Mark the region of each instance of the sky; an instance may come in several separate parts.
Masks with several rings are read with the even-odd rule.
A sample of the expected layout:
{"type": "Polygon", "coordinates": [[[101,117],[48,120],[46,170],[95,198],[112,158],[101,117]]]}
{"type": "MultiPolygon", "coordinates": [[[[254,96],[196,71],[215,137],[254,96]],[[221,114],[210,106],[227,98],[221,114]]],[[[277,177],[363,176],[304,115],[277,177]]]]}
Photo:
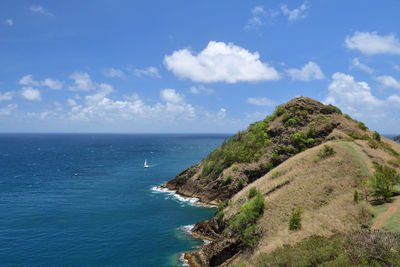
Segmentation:
{"type": "Polygon", "coordinates": [[[0,132],[87,132],[124,133],[234,133],[272,113],[275,106],[298,96],[308,96],[327,104],[334,104],[355,119],[363,121],[372,130],[376,130],[383,134],[400,134],[400,1],[330,0],[307,1],[179,0],[154,0],[132,1],[127,0],[57,1],[1,0],[0,6],[0,132]]]}

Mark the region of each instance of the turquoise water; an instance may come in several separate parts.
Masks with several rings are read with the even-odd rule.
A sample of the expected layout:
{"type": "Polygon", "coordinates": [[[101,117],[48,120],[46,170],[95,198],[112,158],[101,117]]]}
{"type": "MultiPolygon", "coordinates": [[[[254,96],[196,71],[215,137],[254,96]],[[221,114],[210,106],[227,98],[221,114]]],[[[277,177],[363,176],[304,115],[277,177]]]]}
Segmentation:
{"type": "Polygon", "coordinates": [[[197,162],[222,143],[226,135],[155,135],[27,134],[10,135],[3,133],[0,137],[0,266],[179,266],[179,253],[200,245],[201,241],[193,239],[186,235],[182,227],[211,217],[216,210],[194,206],[187,202],[180,201],[172,195],[153,191],[152,188],[165,182],[187,167],[197,162]],[[143,163],[146,158],[151,168],[143,169],[143,163]]]}

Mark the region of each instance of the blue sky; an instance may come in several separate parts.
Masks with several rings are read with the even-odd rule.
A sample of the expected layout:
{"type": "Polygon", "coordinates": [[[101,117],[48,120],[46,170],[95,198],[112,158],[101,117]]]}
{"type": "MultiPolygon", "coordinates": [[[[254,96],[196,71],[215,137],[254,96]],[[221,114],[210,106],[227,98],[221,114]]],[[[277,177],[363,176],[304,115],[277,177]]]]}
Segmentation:
{"type": "Polygon", "coordinates": [[[354,118],[364,121],[371,129],[386,133],[400,133],[400,44],[399,19],[400,1],[383,1],[224,1],[121,1],[31,1],[5,0],[0,3],[0,132],[121,132],[144,133],[195,132],[213,132],[232,133],[245,128],[251,122],[262,119],[273,111],[275,106],[300,95],[312,97],[322,102],[335,104],[354,118]]]}

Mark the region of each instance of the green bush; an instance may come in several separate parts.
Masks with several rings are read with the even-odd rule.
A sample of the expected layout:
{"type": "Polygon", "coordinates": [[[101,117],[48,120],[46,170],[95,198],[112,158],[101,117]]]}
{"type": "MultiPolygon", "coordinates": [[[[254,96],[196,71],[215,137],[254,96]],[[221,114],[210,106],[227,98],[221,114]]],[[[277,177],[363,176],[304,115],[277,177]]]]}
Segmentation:
{"type": "Polygon", "coordinates": [[[315,157],[311,160],[315,163],[319,162],[320,161],[320,157],[318,156],[315,157]]]}
{"type": "Polygon", "coordinates": [[[238,189],[240,190],[244,187],[243,182],[243,181],[241,178],[238,183],[238,189]]]}
{"type": "Polygon", "coordinates": [[[226,205],[222,202],[221,201],[218,205],[217,215],[218,219],[218,222],[221,224],[223,222],[224,212],[223,210],[225,209],[226,205]]]}
{"type": "Polygon", "coordinates": [[[231,184],[232,180],[232,176],[230,175],[223,181],[222,185],[225,186],[231,184]]]}
{"type": "Polygon", "coordinates": [[[344,114],[344,117],[349,120],[353,120],[350,115],[346,114],[344,114]]]}
{"type": "Polygon", "coordinates": [[[328,145],[324,145],[322,151],[321,149],[318,155],[321,159],[326,158],[332,156],[336,153],[333,148],[334,147],[332,147],[328,145]]]}
{"type": "Polygon", "coordinates": [[[275,178],[279,177],[280,174],[279,171],[276,171],[272,173],[271,178],[275,179],[275,178]]]}
{"type": "Polygon", "coordinates": [[[353,201],[356,203],[358,203],[360,198],[359,193],[357,189],[355,189],[353,196],[353,201]]]}
{"type": "Polygon", "coordinates": [[[342,114],[342,111],[337,107],[331,104],[327,105],[325,105],[323,110],[322,111],[322,112],[327,113],[329,114],[334,113],[342,114]]]}
{"type": "Polygon", "coordinates": [[[362,122],[358,122],[358,124],[357,124],[360,129],[364,130],[364,131],[368,129],[366,125],[362,122]]]}
{"type": "Polygon", "coordinates": [[[239,168],[235,165],[232,166],[232,171],[236,172],[238,169],[239,168]]]}
{"type": "Polygon", "coordinates": [[[261,193],[257,190],[255,190],[255,195],[251,197],[247,203],[242,206],[238,214],[237,214],[229,221],[229,226],[232,232],[236,235],[237,239],[243,241],[247,246],[254,247],[259,239],[259,234],[255,224],[257,220],[261,217],[264,211],[265,201],[261,193]]]}
{"type": "Polygon", "coordinates": [[[303,212],[303,208],[302,207],[298,207],[292,211],[292,214],[289,220],[289,230],[297,230],[301,229],[301,216],[303,212]]]}
{"type": "Polygon", "coordinates": [[[249,191],[248,195],[248,199],[250,199],[257,195],[258,189],[257,191],[256,187],[252,187],[249,191]]]}
{"type": "Polygon", "coordinates": [[[383,201],[388,202],[393,195],[394,191],[394,186],[400,182],[400,175],[396,171],[396,170],[390,167],[376,164],[375,169],[376,169],[373,177],[371,177],[370,181],[374,196],[378,199],[382,199],[383,201]]]}
{"type": "Polygon", "coordinates": [[[376,131],[373,133],[373,139],[379,142],[381,141],[381,137],[379,133],[376,131]]]}

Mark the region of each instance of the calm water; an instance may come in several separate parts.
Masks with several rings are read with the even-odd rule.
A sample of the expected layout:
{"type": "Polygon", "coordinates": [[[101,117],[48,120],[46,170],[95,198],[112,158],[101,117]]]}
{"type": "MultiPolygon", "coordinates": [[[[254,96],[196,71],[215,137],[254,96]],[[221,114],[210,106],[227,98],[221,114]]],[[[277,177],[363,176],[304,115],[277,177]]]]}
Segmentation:
{"type": "Polygon", "coordinates": [[[178,258],[181,252],[197,246],[202,243],[187,236],[180,228],[211,217],[214,213],[213,209],[192,206],[187,202],[181,202],[171,195],[155,192],[150,189],[170,179],[179,172],[200,160],[220,144],[228,136],[216,135],[62,135],[41,134],[8,135],[2,134],[0,138],[0,266],[169,266],[179,266],[178,258]],[[150,168],[143,169],[144,158],[148,161],[150,168]]]}

